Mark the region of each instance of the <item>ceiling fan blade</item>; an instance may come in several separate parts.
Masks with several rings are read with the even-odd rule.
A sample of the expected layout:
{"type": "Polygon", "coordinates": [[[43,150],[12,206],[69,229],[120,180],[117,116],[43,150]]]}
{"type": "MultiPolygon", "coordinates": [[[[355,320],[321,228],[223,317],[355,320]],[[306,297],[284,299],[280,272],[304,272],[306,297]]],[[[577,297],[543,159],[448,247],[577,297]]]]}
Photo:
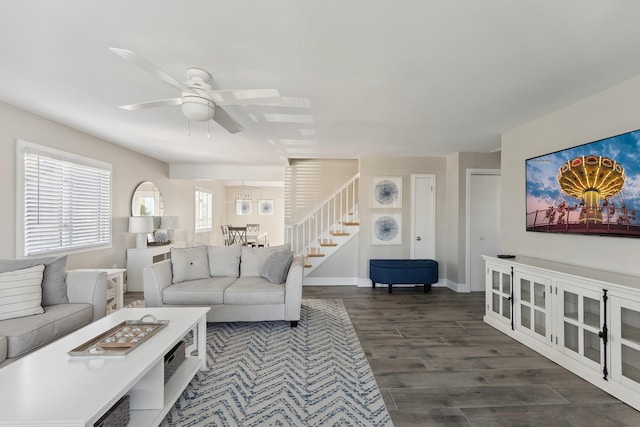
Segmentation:
{"type": "Polygon", "coordinates": [[[240,132],[244,128],[240,124],[233,119],[227,112],[218,106],[216,106],[214,115],[213,120],[215,121],[232,134],[240,132]]]}
{"type": "Polygon", "coordinates": [[[139,56],[135,53],[129,50],[113,47],[109,47],[109,50],[126,60],[134,64],[179,90],[193,92],[186,85],[155,66],[139,56]]]}
{"type": "Polygon", "coordinates": [[[127,105],[119,106],[119,108],[130,111],[135,111],[143,109],[155,108],[160,107],[182,105],[182,98],[169,98],[171,99],[166,99],[139,103],[127,105]]]}
{"type": "Polygon", "coordinates": [[[282,101],[278,90],[274,89],[249,89],[247,90],[209,90],[208,92],[211,96],[214,102],[218,105],[257,105],[280,104],[282,101]]]}

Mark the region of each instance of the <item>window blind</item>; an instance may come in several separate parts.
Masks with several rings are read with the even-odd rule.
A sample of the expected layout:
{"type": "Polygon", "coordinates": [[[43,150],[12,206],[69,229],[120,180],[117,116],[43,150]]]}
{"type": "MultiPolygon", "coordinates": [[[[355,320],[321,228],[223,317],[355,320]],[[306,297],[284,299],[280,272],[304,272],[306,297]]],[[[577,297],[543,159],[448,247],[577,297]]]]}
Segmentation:
{"type": "Polygon", "coordinates": [[[200,232],[211,231],[213,227],[212,212],[212,192],[207,190],[197,189],[195,191],[195,232],[200,232]]]}
{"type": "Polygon", "coordinates": [[[111,244],[111,170],[91,166],[51,157],[27,150],[24,154],[24,251],[27,256],[59,251],[80,249],[111,244]]]}
{"type": "Polygon", "coordinates": [[[284,214],[285,224],[294,224],[314,209],[327,197],[358,172],[358,161],[349,159],[290,159],[290,167],[285,169],[285,191],[284,214]]]}

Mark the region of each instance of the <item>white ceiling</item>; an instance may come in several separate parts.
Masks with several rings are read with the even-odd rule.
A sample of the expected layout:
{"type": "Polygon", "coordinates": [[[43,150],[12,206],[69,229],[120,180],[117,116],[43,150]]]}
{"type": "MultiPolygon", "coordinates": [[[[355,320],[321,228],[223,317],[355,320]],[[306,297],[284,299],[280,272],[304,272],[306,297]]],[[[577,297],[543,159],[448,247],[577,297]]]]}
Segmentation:
{"type": "Polygon", "coordinates": [[[286,158],[356,158],[362,156],[424,156],[463,151],[488,152],[499,147],[500,133],[640,74],[640,2],[623,0],[341,0],[200,0],[196,1],[142,0],[5,0],[0,7],[0,100],[170,163],[286,165],[286,158]],[[276,88],[285,101],[279,106],[224,107],[246,130],[233,136],[212,121],[209,141],[206,123],[191,122],[191,136],[178,106],[138,111],[118,110],[119,105],[180,96],[176,89],[110,52],[107,47],[128,48],[179,80],[185,80],[185,69],[196,66],[210,71],[221,89],[276,88]]]}

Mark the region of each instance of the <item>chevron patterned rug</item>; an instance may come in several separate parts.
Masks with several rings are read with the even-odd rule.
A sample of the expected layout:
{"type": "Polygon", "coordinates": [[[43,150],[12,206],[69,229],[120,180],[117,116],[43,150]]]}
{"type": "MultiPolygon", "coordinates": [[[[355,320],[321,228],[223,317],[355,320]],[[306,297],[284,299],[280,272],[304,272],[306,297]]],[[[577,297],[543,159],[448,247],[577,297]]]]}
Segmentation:
{"type": "Polygon", "coordinates": [[[207,332],[207,359],[209,371],[199,372],[185,390],[163,422],[164,426],[393,426],[392,422],[342,300],[303,299],[301,319],[297,328],[291,328],[288,322],[245,322],[209,324],[207,332]]]}

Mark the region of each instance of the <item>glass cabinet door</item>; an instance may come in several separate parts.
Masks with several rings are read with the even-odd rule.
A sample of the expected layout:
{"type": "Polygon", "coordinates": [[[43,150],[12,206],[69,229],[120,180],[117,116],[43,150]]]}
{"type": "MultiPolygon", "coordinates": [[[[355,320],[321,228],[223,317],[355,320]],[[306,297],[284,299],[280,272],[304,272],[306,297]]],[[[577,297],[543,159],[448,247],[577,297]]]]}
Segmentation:
{"type": "Polygon", "coordinates": [[[612,333],[620,332],[620,345],[612,347],[612,352],[614,352],[612,363],[612,376],[629,386],[638,389],[640,386],[640,302],[627,299],[615,298],[615,302],[612,298],[612,316],[615,320],[612,321],[612,333]]]}
{"type": "Polygon", "coordinates": [[[562,321],[562,329],[559,333],[559,344],[560,350],[595,369],[599,369],[602,363],[604,350],[602,341],[599,335],[604,321],[603,315],[604,311],[602,294],[566,284],[560,287],[558,292],[561,300],[560,308],[562,321]]]}
{"type": "Polygon", "coordinates": [[[534,276],[525,272],[515,271],[515,278],[516,304],[516,316],[517,328],[526,332],[535,338],[542,340],[547,344],[551,344],[551,317],[550,313],[551,289],[550,280],[534,276]]]}
{"type": "Polygon", "coordinates": [[[487,310],[493,313],[499,319],[506,322],[511,322],[511,299],[512,295],[511,272],[510,267],[503,267],[487,265],[487,279],[490,285],[487,290],[487,310]]]}

